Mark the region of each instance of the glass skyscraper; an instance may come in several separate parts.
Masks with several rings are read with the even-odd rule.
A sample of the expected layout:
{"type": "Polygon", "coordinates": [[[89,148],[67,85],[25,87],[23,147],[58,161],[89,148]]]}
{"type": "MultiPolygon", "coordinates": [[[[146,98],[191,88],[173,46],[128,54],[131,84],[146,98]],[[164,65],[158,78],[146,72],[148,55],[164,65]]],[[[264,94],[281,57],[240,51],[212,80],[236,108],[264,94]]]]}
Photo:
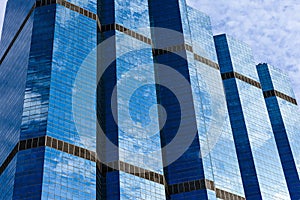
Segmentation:
{"type": "Polygon", "coordinates": [[[96,58],[85,67],[86,71],[84,79],[80,80],[85,83],[85,88],[80,88],[83,94],[81,101],[77,101],[80,105],[81,120],[75,124],[72,112],[72,90],[74,90],[74,81],[81,64],[89,53],[96,45],[96,1],[34,1],[10,0],[7,4],[1,47],[1,117],[0,127],[1,133],[1,193],[0,199],[57,199],[63,198],[76,199],[96,199],[96,169],[95,156],[90,152],[95,152],[96,124],[95,96],[96,80],[96,58]],[[79,130],[85,134],[78,135],[79,130]]]}
{"type": "Polygon", "coordinates": [[[215,43],[225,90],[232,130],[235,141],[240,168],[247,199],[282,199],[289,198],[289,195],[275,140],[268,114],[260,84],[258,75],[251,50],[246,44],[226,35],[219,35],[215,37],[215,43]]]}
{"type": "Polygon", "coordinates": [[[257,67],[258,73],[262,87],[268,112],[276,142],[289,191],[292,199],[300,199],[300,194],[300,155],[299,120],[300,122],[299,108],[293,91],[288,76],[284,72],[268,64],[259,64],[257,67]]]}
{"type": "Polygon", "coordinates": [[[184,0],[8,0],[0,48],[0,199],[123,199],[153,199],[161,200],[198,199],[223,200],[266,199],[298,200],[300,195],[300,151],[299,140],[300,132],[298,106],[286,75],[268,64],[259,64],[256,68],[251,50],[246,44],[226,35],[213,36],[210,17],[187,5],[184,0]]]}

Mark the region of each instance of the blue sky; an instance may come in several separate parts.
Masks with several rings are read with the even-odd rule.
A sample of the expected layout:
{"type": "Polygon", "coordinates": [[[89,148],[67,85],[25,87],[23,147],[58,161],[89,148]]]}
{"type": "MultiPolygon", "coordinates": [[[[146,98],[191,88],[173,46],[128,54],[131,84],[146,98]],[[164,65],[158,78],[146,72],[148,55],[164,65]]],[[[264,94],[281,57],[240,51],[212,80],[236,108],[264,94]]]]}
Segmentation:
{"type": "MultiPolygon", "coordinates": [[[[246,1],[226,0],[218,0],[214,1],[210,0],[187,0],[188,4],[211,16],[212,23],[215,34],[224,33],[224,32],[248,43],[253,49],[254,55],[257,63],[262,62],[266,62],[284,70],[289,74],[299,103],[300,101],[300,0],[250,0],[246,1]]],[[[0,32],[1,32],[6,0],[0,0],[0,32]]]]}

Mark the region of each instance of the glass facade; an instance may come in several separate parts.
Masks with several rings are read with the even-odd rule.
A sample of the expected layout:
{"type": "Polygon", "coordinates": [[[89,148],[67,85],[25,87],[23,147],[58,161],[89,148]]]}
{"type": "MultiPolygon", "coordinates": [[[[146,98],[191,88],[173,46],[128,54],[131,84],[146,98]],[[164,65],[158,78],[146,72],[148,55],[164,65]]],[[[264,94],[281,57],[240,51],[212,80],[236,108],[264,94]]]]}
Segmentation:
{"type": "Polygon", "coordinates": [[[239,163],[247,200],[248,199],[288,199],[289,195],[276,144],[268,114],[266,107],[265,107],[263,94],[260,87],[257,83],[259,80],[255,67],[253,56],[250,49],[246,44],[226,35],[215,36],[216,48],[224,84],[232,129],[235,142],[238,154],[239,163]],[[229,75],[233,72],[233,76],[229,75]]]}
{"type": "MultiPolygon", "coordinates": [[[[180,88],[179,94],[185,97],[184,102],[178,102],[178,97],[171,93],[168,88],[162,86],[158,86],[158,96],[159,102],[166,110],[168,117],[162,131],[161,137],[163,145],[167,145],[174,140],[178,126],[182,125],[190,128],[185,129],[187,137],[195,137],[186,151],[173,163],[165,167],[166,180],[171,187],[169,192],[172,199],[211,199],[224,198],[218,191],[225,191],[243,198],[244,194],[236,152],[230,126],[224,91],[220,74],[218,68],[212,63],[217,63],[217,58],[214,43],[210,20],[208,16],[186,5],[185,1],[174,1],[172,4],[163,2],[152,2],[150,6],[150,16],[152,16],[152,27],[162,27],[169,30],[164,35],[162,30],[154,28],[152,37],[154,41],[154,47],[162,49],[183,44],[189,47],[184,50],[175,50],[166,54],[156,55],[155,61],[158,67],[162,64],[170,67],[182,75],[189,83],[186,89],[184,83],[179,82],[174,84],[175,87],[180,88]],[[214,187],[208,187],[200,190],[193,188],[193,183],[199,180],[204,180],[207,182],[213,183],[214,187]],[[181,115],[188,115],[187,120],[180,121],[181,115]],[[182,190],[180,187],[189,184],[191,184],[182,190]],[[224,162],[224,157],[226,157],[228,162],[224,162]],[[210,62],[203,62],[206,58],[210,62]],[[176,34],[172,31],[176,31],[181,34],[176,34]],[[184,113],[178,114],[184,110],[184,113]]],[[[157,70],[157,79],[172,82],[173,77],[157,70]]],[[[169,160],[175,149],[167,149],[164,156],[164,160],[169,160]]]]}
{"type": "Polygon", "coordinates": [[[300,168],[298,125],[299,120],[297,103],[291,87],[287,83],[287,76],[269,65],[262,64],[255,68],[251,49],[243,43],[225,35],[214,37],[209,16],[187,5],[185,0],[162,0],[158,1],[138,0],[8,0],[0,49],[0,199],[123,199],[157,200],[202,199],[218,200],[273,199],[298,199],[300,168]]]}
{"type": "MultiPolygon", "coordinates": [[[[207,178],[212,174],[211,180],[214,181],[216,188],[244,197],[244,192],[239,168],[237,158],[236,151],[230,126],[228,111],[226,105],[226,100],[221,77],[218,69],[209,66],[201,62],[197,61],[190,68],[191,83],[193,92],[193,97],[196,113],[199,135],[201,146],[202,156],[205,163],[204,171],[207,170],[207,178]],[[209,169],[209,159],[211,163],[211,172],[209,169]]],[[[215,48],[210,20],[208,16],[190,7],[187,7],[191,35],[191,39],[193,46],[194,53],[195,53],[217,63],[217,57],[215,48]],[[196,26],[199,21],[201,25],[196,26]]]]}
{"type": "Polygon", "coordinates": [[[30,1],[33,2],[10,0],[7,7],[6,16],[1,45],[1,54],[4,59],[1,64],[1,80],[8,84],[1,84],[1,93],[6,94],[1,102],[3,107],[1,117],[1,141],[6,141],[1,143],[1,166],[7,166],[1,175],[1,199],[96,199],[96,162],[81,157],[87,157],[88,152],[95,152],[96,146],[96,58],[82,65],[87,56],[96,46],[96,20],[89,13],[96,13],[96,1],[72,1],[64,4],[60,1],[30,1]],[[51,147],[47,147],[46,137],[55,138],[51,147]],[[82,94],[81,98],[72,98],[76,92],[74,86],[82,94]],[[78,148],[84,148],[86,153],[81,153],[80,157],[76,156],[78,148]],[[83,6],[82,10],[87,13],[76,10],[76,6],[83,6]],[[61,150],[68,145],[70,146],[66,153],[61,150]],[[79,76],[79,69],[83,70],[84,76],[79,76]],[[75,108],[77,115],[73,114],[75,108]]]}
{"type": "Polygon", "coordinates": [[[1,139],[0,146],[0,166],[7,165],[6,169],[2,168],[0,178],[0,199],[11,199],[13,196],[15,181],[15,176],[17,164],[17,158],[15,157],[8,163],[4,162],[18,143],[20,135],[20,129],[24,97],[28,61],[31,39],[31,32],[33,24],[33,15],[30,11],[33,5],[33,1],[26,2],[19,0],[13,0],[8,2],[3,27],[2,37],[0,45],[0,96],[0,135],[1,139]],[[17,33],[19,37],[14,37],[17,33]],[[19,29],[22,24],[23,28],[19,29]]]}
{"type": "MultiPolygon", "coordinates": [[[[149,7],[147,1],[135,0],[130,1],[116,0],[105,0],[98,1],[100,14],[98,13],[102,27],[126,27],[127,30],[134,32],[136,37],[127,34],[120,29],[114,30],[103,30],[98,35],[99,51],[102,54],[98,61],[98,71],[106,69],[103,75],[98,72],[98,79],[103,80],[103,84],[98,86],[98,90],[102,90],[98,94],[100,113],[106,113],[105,118],[101,119],[100,123],[106,136],[104,140],[109,139],[117,150],[113,152],[104,145],[105,141],[100,141],[97,152],[99,154],[106,152],[105,158],[99,157],[101,161],[107,164],[114,162],[121,162],[133,166],[137,168],[150,171],[162,176],[163,172],[159,126],[155,82],[155,75],[151,44],[141,40],[142,37],[146,38],[150,38],[151,34],[150,30],[149,7]],[[109,51],[101,52],[105,47],[107,41],[116,48],[109,51]]],[[[165,194],[165,188],[163,184],[131,175],[120,171],[115,172],[101,173],[103,183],[107,186],[102,193],[102,198],[111,199],[166,199],[165,194]],[[111,187],[115,182],[114,192],[111,187]]],[[[136,173],[136,169],[129,169],[132,173],[136,173]]],[[[144,172],[138,172],[141,176],[144,172]]]]}
{"type": "Polygon", "coordinates": [[[283,72],[273,66],[266,64],[259,64],[257,68],[263,91],[265,96],[265,100],[277,145],[288,187],[292,199],[299,199],[300,197],[299,190],[300,192],[300,150],[299,145],[300,141],[299,132],[299,108],[294,100],[295,98],[288,76],[283,72]]]}

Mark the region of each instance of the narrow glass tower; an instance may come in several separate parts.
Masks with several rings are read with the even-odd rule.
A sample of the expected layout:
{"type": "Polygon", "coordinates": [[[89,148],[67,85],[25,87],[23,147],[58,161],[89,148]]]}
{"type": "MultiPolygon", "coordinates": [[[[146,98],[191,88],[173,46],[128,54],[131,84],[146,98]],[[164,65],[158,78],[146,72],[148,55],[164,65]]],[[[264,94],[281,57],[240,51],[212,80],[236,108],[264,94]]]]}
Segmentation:
{"type": "Polygon", "coordinates": [[[237,151],[238,158],[246,196],[247,199],[288,199],[289,195],[275,140],[265,104],[260,82],[250,47],[244,43],[224,34],[215,36],[215,43],[226,95],[232,130],[237,151]]]}
{"type": "Polygon", "coordinates": [[[170,30],[165,33],[159,29],[154,29],[153,34],[154,48],[156,49],[154,54],[157,67],[157,79],[173,83],[176,91],[183,100],[172,94],[163,86],[158,86],[158,95],[159,103],[165,107],[168,114],[168,118],[164,127],[162,127],[161,135],[163,146],[174,142],[179,124],[185,127],[182,139],[178,143],[186,148],[178,159],[169,164],[168,162],[174,155],[176,148],[166,148],[163,158],[166,165],[164,169],[168,186],[168,191],[171,199],[224,199],[228,198],[245,199],[238,163],[229,120],[225,97],[214,44],[210,18],[206,15],[186,5],[186,1],[177,1],[151,1],[150,12],[152,27],[160,27],[170,30]],[[161,64],[168,66],[186,79],[189,83],[187,88],[183,82],[171,82],[176,78],[163,72],[161,64]],[[190,145],[185,147],[185,141],[192,139],[190,145]],[[226,162],[223,161],[226,156],[226,162]]]}
{"type": "Polygon", "coordinates": [[[297,102],[287,74],[272,66],[267,64],[258,64],[257,68],[263,91],[274,135],[284,171],[289,191],[292,199],[299,199],[300,197],[300,148],[300,133],[299,122],[300,118],[299,107],[297,106],[297,102]]]}

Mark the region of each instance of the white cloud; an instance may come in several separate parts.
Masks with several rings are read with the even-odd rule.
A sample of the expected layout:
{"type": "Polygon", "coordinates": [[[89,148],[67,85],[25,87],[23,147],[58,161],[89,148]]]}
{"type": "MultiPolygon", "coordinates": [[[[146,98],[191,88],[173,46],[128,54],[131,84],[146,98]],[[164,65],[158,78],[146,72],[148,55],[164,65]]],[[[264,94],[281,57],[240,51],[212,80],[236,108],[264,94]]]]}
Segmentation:
{"type": "Polygon", "coordinates": [[[299,64],[300,53],[299,49],[300,43],[300,11],[300,2],[296,0],[267,0],[234,1],[222,0],[215,1],[207,0],[187,0],[188,4],[211,16],[212,23],[215,35],[216,34],[227,32],[226,33],[244,41],[252,47],[257,62],[267,62],[272,65],[282,69],[288,72],[292,81],[294,90],[298,100],[300,103],[300,62],[299,64]]]}
{"type": "Polygon", "coordinates": [[[7,0],[0,0],[0,38],[1,40],[2,30],[3,20],[5,11],[6,5],[7,0]]]}

